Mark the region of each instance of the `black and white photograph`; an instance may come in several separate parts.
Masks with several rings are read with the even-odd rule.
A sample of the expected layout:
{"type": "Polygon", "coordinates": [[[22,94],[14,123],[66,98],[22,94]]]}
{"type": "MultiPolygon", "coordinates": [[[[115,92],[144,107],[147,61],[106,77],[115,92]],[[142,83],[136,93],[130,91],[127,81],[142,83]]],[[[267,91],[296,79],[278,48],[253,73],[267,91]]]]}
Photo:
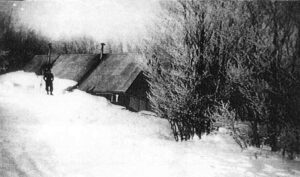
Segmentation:
{"type": "Polygon", "coordinates": [[[300,177],[300,1],[294,0],[0,0],[0,177],[300,177]]]}

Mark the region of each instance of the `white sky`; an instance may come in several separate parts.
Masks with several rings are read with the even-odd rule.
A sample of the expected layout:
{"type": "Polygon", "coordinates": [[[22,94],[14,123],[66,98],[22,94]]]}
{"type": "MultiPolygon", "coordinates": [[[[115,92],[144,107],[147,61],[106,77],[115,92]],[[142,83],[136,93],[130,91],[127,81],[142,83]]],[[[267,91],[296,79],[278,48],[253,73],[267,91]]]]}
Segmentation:
{"type": "Polygon", "coordinates": [[[90,36],[99,41],[116,40],[128,41],[132,40],[136,40],[144,35],[145,31],[145,26],[151,24],[151,20],[153,19],[158,8],[157,0],[27,0],[26,2],[18,5],[23,7],[18,7],[18,15],[21,23],[40,32],[54,40],[65,38],[81,36],[90,36]]]}

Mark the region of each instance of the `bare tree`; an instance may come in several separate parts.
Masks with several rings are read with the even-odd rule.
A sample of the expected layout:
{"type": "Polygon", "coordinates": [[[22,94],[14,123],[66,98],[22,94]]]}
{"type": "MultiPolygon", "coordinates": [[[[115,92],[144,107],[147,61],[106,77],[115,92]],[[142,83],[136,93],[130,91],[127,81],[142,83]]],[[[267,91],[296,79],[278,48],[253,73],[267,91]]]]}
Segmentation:
{"type": "Polygon", "coordinates": [[[288,149],[292,152],[299,152],[299,148],[290,148],[298,146],[300,141],[299,132],[299,111],[294,107],[299,104],[299,69],[297,65],[299,58],[299,23],[293,15],[297,10],[297,6],[289,2],[257,1],[253,2],[219,1],[179,1],[163,2],[164,12],[164,17],[153,30],[152,37],[147,43],[144,52],[148,59],[149,69],[148,75],[151,88],[149,96],[154,110],[161,116],[169,120],[176,140],[186,140],[192,138],[195,134],[200,137],[203,132],[209,133],[216,123],[213,115],[219,110],[223,110],[222,104],[229,105],[225,108],[234,116],[234,120],[246,121],[250,123],[249,144],[259,146],[263,143],[270,145],[274,151],[282,149],[288,149]],[[293,135],[294,140],[287,146],[284,140],[293,135]]]}

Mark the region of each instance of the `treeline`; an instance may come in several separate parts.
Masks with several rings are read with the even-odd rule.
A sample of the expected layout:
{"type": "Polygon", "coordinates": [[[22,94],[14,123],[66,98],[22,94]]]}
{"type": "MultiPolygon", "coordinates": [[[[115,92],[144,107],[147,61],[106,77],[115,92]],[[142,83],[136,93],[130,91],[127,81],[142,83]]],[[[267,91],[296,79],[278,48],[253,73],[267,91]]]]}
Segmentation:
{"type": "Polygon", "coordinates": [[[37,33],[32,30],[27,29],[23,27],[16,29],[14,25],[14,21],[13,17],[9,14],[4,12],[0,12],[0,54],[0,73],[7,71],[15,70],[21,67],[36,54],[44,54],[47,50],[47,39],[40,37],[37,33]]]}
{"type": "Polygon", "coordinates": [[[18,19],[15,18],[10,14],[1,11],[0,18],[0,68],[1,66],[0,73],[2,73],[22,69],[23,66],[36,55],[40,55],[47,54],[49,49],[47,44],[52,43],[52,47],[53,53],[65,54],[72,53],[82,53],[82,54],[99,52],[101,47],[100,43],[86,37],[79,37],[75,39],[69,40],[60,40],[54,41],[46,37],[34,30],[24,26],[19,25],[15,25],[18,19]]]}
{"type": "MultiPolygon", "coordinates": [[[[63,39],[54,41],[46,37],[34,30],[24,26],[16,25],[18,20],[10,14],[4,12],[0,12],[0,74],[6,72],[22,69],[23,66],[36,55],[42,55],[48,53],[48,44],[51,43],[52,47],[53,53],[62,54],[90,54],[99,53],[101,50],[101,42],[97,41],[90,37],[83,36],[70,39],[63,39]]],[[[134,52],[138,50],[137,47],[130,44],[125,44],[121,42],[111,41],[107,41],[105,48],[105,52],[117,53],[124,52],[134,52]]]]}
{"type": "Polygon", "coordinates": [[[227,1],[223,0],[201,1],[191,1],[177,0],[175,1],[162,2],[163,11],[161,19],[151,31],[152,37],[146,41],[144,52],[148,62],[149,69],[148,73],[150,88],[149,98],[155,112],[160,116],[169,120],[176,140],[189,140],[196,134],[201,138],[202,134],[209,133],[220,126],[225,126],[230,129],[236,141],[243,147],[250,145],[258,146],[267,145],[274,151],[282,150],[283,154],[287,153],[291,159],[295,153],[300,153],[300,76],[299,72],[300,48],[300,23],[299,18],[300,4],[296,2],[258,1],[227,1]]]}

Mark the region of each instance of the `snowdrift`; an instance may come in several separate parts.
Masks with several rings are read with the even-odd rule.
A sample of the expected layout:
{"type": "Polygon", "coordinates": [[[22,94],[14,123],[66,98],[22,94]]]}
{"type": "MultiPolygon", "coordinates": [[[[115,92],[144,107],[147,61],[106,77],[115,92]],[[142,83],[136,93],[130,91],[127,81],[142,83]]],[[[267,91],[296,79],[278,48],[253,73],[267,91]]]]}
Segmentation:
{"type": "Polygon", "coordinates": [[[259,149],[252,148],[243,152],[224,129],[212,135],[204,136],[201,140],[197,139],[185,142],[174,142],[171,131],[167,121],[154,116],[150,114],[129,112],[122,107],[113,105],[103,98],[90,95],[80,91],[66,92],[65,88],[77,84],[73,81],[55,78],[54,87],[54,96],[46,95],[41,77],[34,74],[20,71],[0,76],[0,176],[7,177],[102,177],[200,177],[241,177],[264,176],[300,176],[300,163],[296,161],[287,161],[269,152],[261,153],[259,149]]]}

